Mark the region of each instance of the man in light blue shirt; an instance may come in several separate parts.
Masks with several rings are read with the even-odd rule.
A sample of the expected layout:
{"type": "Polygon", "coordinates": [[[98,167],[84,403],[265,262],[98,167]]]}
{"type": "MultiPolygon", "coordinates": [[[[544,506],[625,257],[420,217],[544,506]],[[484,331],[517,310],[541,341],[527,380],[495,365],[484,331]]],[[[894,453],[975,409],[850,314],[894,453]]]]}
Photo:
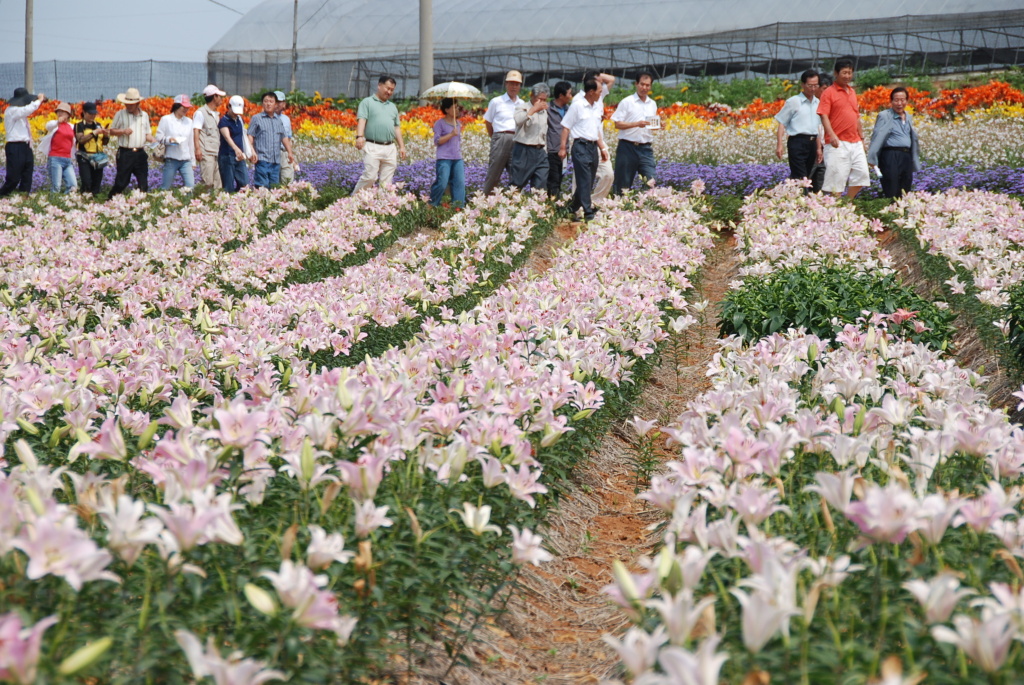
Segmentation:
{"type": "Polygon", "coordinates": [[[792,179],[810,178],[812,166],[822,161],[823,154],[821,141],[819,137],[820,118],[817,112],[818,104],[819,76],[815,70],[806,70],[801,76],[802,92],[788,99],[775,118],[778,122],[776,155],[781,160],[783,156],[784,136],[788,135],[786,146],[792,179]]]}
{"type": "Polygon", "coordinates": [[[254,174],[254,185],[258,187],[267,187],[280,184],[280,167],[281,151],[283,147],[289,158],[293,159],[291,147],[290,134],[277,112],[278,98],[274,92],[267,92],[261,98],[264,111],[252,117],[249,124],[248,137],[256,159],[254,174]]]}
{"type": "MultiPolygon", "coordinates": [[[[280,161],[281,165],[280,174],[280,181],[283,186],[292,183],[295,179],[296,165],[292,160],[295,152],[293,143],[293,156],[282,155],[280,161]]],[[[277,113],[285,127],[285,137],[291,141],[292,137],[292,129],[290,119],[285,112],[287,106],[286,95],[283,91],[278,90],[274,92],[278,100],[277,113]]],[[[285,149],[283,141],[282,142],[282,149],[285,149]]]]}

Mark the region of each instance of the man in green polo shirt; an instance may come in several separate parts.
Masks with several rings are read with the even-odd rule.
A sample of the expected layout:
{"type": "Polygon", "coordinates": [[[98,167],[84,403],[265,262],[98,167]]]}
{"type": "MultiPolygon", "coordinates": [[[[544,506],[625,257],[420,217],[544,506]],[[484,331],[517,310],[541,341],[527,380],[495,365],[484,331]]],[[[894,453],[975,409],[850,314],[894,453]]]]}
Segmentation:
{"type": "Polygon", "coordinates": [[[353,191],[354,193],[379,181],[380,186],[391,185],[397,164],[398,155],[404,160],[406,153],[400,129],[398,110],[394,103],[389,101],[396,87],[395,78],[383,74],[378,80],[377,94],[361,100],[357,112],[356,148],[363,152],[364,170],[353,191]]]}

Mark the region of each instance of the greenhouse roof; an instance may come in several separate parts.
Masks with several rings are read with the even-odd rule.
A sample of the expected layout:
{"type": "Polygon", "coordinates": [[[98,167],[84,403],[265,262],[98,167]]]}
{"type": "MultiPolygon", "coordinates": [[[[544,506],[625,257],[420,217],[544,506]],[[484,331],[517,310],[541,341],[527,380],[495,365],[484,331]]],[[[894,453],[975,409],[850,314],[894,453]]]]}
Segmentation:
{"type": "MultiPolygon", "coordinates": [[[[1021,13],[1021,0],[861,0],[844,3],[818,1],[795,3],[790,0],[531,0],[433,0],[434,54],[521,49],[533,46],[549,49],[561,43],[568,49],[585,46],[668,41],[754,30],[762,27],[815,22],[817,36],[833,22],[858,22],[902,18],[895,31],[907,30],[906,17],[928,24],[930,19],[955,15],[1007,12],[1021,13]]],[[[419,47],[419,1],[411,0],[303,0],[298,7],[298,45],[300,61],[347,60],[415,53],[419,47]]],[[[267,0],[247,14],[209,50],[211,60],[237,53],[291,50],[294,0],[267,0]]]]}

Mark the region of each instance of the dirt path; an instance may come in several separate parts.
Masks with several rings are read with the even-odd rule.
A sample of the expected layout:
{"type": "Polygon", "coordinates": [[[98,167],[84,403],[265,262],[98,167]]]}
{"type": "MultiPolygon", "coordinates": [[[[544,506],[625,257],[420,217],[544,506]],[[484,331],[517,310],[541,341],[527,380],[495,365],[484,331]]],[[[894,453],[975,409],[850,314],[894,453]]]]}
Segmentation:
{"type": "MultiPolygon", "coordinates": [[[[647,528],[662,517],[635,499],[636,475],[631,463],[631,445],[637,435],[628,424],[616,424],[588,463],[579,469],[569,491],[543,533],[556,559],[538,569],[529,566],[520,579],[521,589],[504,614],[485,628],[467,653],[473,667],[457,667],[440,679],[445,668],[422,673],[422,682],[450,685],[510,685],[530,682],[557,685],[595,683],[614,673],[618,659],[602,640],[602,635],[625,627],[619,611],[611,606],[599,590],[611,581],[611,565],[616,558],[632,566],[638,556],[649,550],[652,540],[647,528]]],[[[704,270],[700,297],[711,301],[706,321],[665,352],[637,402],[634,413],[642,418],[666,420],[678,414],[687,401],[706,389],[705,366],[717,348],[717,306],[735,273],[737,265],[732,234],[720,236],[704,270]]],[[[542,270],[559,244],[573,238],[580,225],[569,224],[559,227],[554,236],[531,257],[531,267],[542,270]]]]}

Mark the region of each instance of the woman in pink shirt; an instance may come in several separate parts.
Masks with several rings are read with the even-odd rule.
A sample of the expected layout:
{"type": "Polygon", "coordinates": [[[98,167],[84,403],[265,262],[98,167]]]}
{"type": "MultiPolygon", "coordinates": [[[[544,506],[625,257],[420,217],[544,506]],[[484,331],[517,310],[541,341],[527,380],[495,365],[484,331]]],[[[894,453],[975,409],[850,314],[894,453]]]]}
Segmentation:
{"type": "Polygon", "coordinates": [[[73,155],[75,143],[74,129],[69,122],[71,115],[71,108],[69,104],[61,102],[56,108],[57,124],[50,141],[49,158],[49,169],[51,184],[51,188],[54,193],[67,192],[78,186],[73,166],[73,155]]]}

